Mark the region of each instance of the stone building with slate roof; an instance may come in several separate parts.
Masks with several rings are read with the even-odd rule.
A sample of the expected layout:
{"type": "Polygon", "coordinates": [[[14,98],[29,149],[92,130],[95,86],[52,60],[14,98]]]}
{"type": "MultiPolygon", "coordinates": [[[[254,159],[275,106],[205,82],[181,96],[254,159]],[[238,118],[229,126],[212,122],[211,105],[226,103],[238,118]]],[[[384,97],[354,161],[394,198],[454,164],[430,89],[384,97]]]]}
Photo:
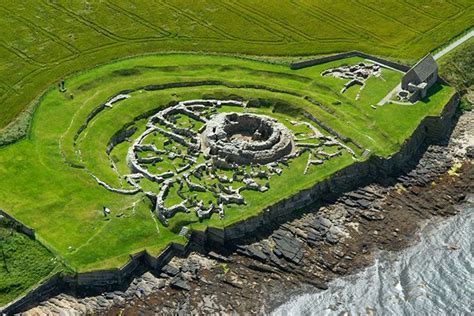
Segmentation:
{"type": "Polygon", "coordinates": [[[428,54],[414,65],[402,78],[401,83],[401,88],[404,90],[409,92],[409,101],[414,102],[420,99],[425,97],[429,88],[437,81],[438,75],[438,67],[436,62],[431,54],[428,54]]]}

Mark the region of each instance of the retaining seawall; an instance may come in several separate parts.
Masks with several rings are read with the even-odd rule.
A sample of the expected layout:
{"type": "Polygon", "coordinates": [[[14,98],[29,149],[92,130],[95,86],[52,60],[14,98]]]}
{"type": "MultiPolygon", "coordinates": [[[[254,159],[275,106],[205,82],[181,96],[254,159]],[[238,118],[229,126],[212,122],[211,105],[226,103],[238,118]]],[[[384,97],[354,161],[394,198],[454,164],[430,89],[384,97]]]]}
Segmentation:
{"type": "MultiPolygon", "coordinates": [[[[37,286],[28,293],[0,309],[0,313],[13,314],[29,309],[41,301],[62,292],[69,292],[82,295],[111,290],[128,284],[138,271],[145,269],[157,272],[175,256],[185,256],[193,246],[204,247],[211,245],[218,245],[222,246],[236,241],[271,223],[281,223],[293,215],[295,211],[312,205],[328,196],[337,196],[345,192],[355,189],[365,183],[374,182],[381,178],[400,173],[402,169],[408,162],[416,157],[427,145],[442,141],[450,132],[455,111],[459,102],[460,96],[456,93],[450,99],[439,116],[429,116],[424,118],[415,130],[410,138],[405,141],[397,153],[388,158],[381,158],[373,156],[363,162],[357,162],[337,172],[328,178],[314,185],[268,207],[259,214],[242,221],[221,229],[210,227],[203,231],[193,231],[187,245],[171,244],[156,257],[144,251],[130,256],[129,262],[120,268],[67,275],[57,274],[37,286]]],[[[409,67],[358,52],[349,52],[290,65],[293,69],[297,69],[343,58],[357,56],[384,63],[391,67],[406,71],[409,67]]],[[[21,230],[34,239],[34,230],[24,225],[6,213],[0,210],[0,214],[17,223],[21,230]]]]}
{"type": "Polygon", "coordinates": [[[427,145],[443,141],[449,134],[455,112],[460,99],[459,93],[455,93],[450,99],[439,116],[434,117],[430,116],[424,118],[415,130],[410,138],[405,141],[397,153],[388,158],[380,158],[372,155],[367,161],[355,163],[337,172],[330,177],[318,183],[312,187],[301,191],[267,208],[260,214],[222,229],[209,227],[204,233],[195,232],[197,239],[202,243],[222,245],[240,239],[262,227],[274,222],[282,222],[290,216],[294,211],[311,205],[316,201],[332,196],[337,196],[345,192],[355,189],[365,183],[375,182],[381,179],[399,174],[407,163],[419,155],[427,145]]]}

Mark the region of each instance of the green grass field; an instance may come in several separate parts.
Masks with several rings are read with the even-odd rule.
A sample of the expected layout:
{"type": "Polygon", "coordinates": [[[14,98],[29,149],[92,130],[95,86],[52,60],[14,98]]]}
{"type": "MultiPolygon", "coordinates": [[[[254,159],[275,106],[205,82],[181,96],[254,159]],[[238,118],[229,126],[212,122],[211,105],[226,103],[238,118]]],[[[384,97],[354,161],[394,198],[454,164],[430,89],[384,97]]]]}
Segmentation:
{"type": "MultiPolygon", "coordinates": [[[[344,155],[312,169],[304,176],[305,160],[295,160],[281,177],[272,178],[270,191],[264,193],[244,192],[249,204],[241,207],[233,206],[228,209],[224,221],[216,217],[200,222],[188,214],[178,214],[172,218],[168,227],[161,225],[150,211],[150,202],[142,194],[124,195],[109,192],[97,184],[91,176],[90,172],[112,183],[118,179],[111,169],[106,147],[111,136],[126,124],[132,122],[140,129],[147,120],[134,120],[139,114],[165,106],[168,102],[201,98],[240,98],[246,100],[262,99],[270,101],[269,105],[249,110],[274,116],[285,122],[285,118],[302,120],[301,111],[310,113],[341,134],[347,136],[374,155],[386,157],[396,152],[405,139],[410,136],[424,116],[438,114],[453,92],[452,88],[440,85],[434,86],[428,99],[411,106],[390,104],[375,109],[371,108],[399,82],[402,73],[383,68],[381,78],[370,78],[358,101],[353,100],[357,91],[351,88],[344,94],[338,93],[345,81],[331,77],[321,77],[320,72],[330,67],[361,62],[361,58],[352,58],[294,71],[285,66],[230,57],[180,54],[139,57],[112,63],[83,72],[66,80],[67,92],[61,93],[55,85],[44,96],[35,114],[29,138],[0,149],[0,208],[5,209],[19,220],[35,229],[39,240],[62,258],[73,270],[84,271],[122,266],[128,259],[130,254],[145,249],[156,255],[170,242],[185,242],[184,238],[176,234],[181,226],[186,225],[194,229],[202,229],[208,226],[222,227],[256,214],[277,201],[314,184],[353,162],[350,156],[344,155]],[[77,132],[94,109],[116,93],[123,90],[173,82],[198,82],[211,79],[220,83],[190,87],[171,88],[154,91],[137,90],[130,93],[131,97],[96,115],[77,138],[77,132]],[[306,101],[303,96],[308,96],[322,103],[329,111],[306,101]],[[111,218],[106,220],[101,211],[104,204],[113,211],[111,218]]],[[[112,151],[119,169],[125,169],[124,156],[130,143],[124,142],[112,151]]],[[[368,159],[358,150],[358,160],[368,159]]]]}
{"type": "Polygon", "coordinates": [[[29,238],[23,234],[17,232],[0,223],[0,306],[4,305],[30,288],[34,286],[43,279],[54,272],[59,271],[62,267],[55,256],[39,243],[29,238]]]}
{"type": "MultiPolygon", "coordinates": [[[[276,0],[252,1],[248,0],[198,1],[191,2],[182,0],[164,1],[35,1],[19,1],[4,0],[0,5],[0,108],[0,129],[5,127],[23,111],[48,87],[68,75],[118,58],[149,53],[176,51],[212,52],[272,56],[287,56],[325,54],[356,49],[369,53],[412,62],[472,25],[474,14],[471,0],[444,1],[421,0],[417,1],[379,1],[369,0],[348,2],[344,0],[324,1],[293,0],[284,2],[276,0]]],[[[29,116],[20,116],[21,121],[26,121],[29,116]]],[[[12,136],[21,132],[10,130],[12,136]]]]}
{"type": "MultiPolygon", "coordinates": [[[[358,101],[354,99],[358,89],[353,87],[341,96],[339,92],[345,81],[319,75],[322,70],[343,64],[360,62],[359,57],[294,71],[287,67],[288,62],[318,55],[357,50],[410,64],[474,25],[473,1],[459,0],[377,1],[373,0],[335,1],[290,0],[154,1],[107,0],[99,1],[29,0],[21,2],[6,0],[0,4],[0,143],[28,134],[26,138],[14,144],[0,147],[0,207],[36,230],[37,242],[3,227],[0,231],[6,261],[0,253],[0,305],[7,303],[56,271],[87,271],[119,267],[129,260],[129,255],[145,249],[153,255],[159,254],[170,242],[185,243],[186,239],[177,234],[183,225],[199,231],[209,226],[223,227],[259,213],[267,206],[323,179],[355,161],[347,153],[312,168],[303,176],[307,156],[292,160],[281,176],[271,178],[269,192],[243,191],[248,205],[228,207],[224,221],[215,214],[210,220],[199,221],[194,214],[178,214],[170,220],[169,226],[163,226],[150,210],[151,202],[141,193],[127,196],[109,192],[95,182],[91,173],[111,184],[127,188],[110,166],[111,159],[121,174],[129,173],[125,158],[130,142],[119,143],[108,156],[105,148],[112,135],[125,125],[138,128],[133,138],[143,131],[147,120],[135,118],[148,111],[166,106],[169,102],[200,98],[256,100],[266,100],[265,106],[251,107],[248,111],[277,118],[295,132],[304,132],[303,128],[291,126],[287,120],[306,121],[301,112],[310,113],[341,134],[349,137],[373,155],[386,157],[396,152],[425,116],[438,114],[453,92],[452,88],[440,85],[433,87],[429,97],[413,106],[390,104],[375,109],[371,107],[398,83],[403,74],[387,69],[383,69],[382,78],[370,78],[358,101]],[[95,116],[76,140],[77,132],[92,111],[116,92],[152,84],[202,81],[215,79],[219,84],[151,91],[135,90],[130,97],[95,116]],[[57,85],[62,79],[66,80],[67,93],[58,92],[57,85]],[[322,103],[330,112],[305,100],[304,95],[322,103]],[[113,210],[108,220],[102,213],[103,205],[113,210]]],[[[440,60],[441,74],[453,81],[455,87],[469,90],[472,79],[469,60],[472,40],[440,60]]],[[[369,158],[351,143],[347,143],[361,161],[369,158]]],[[[172,166],[167,160],[161,168],[172,166]]],[[[171,202],[177,192],[171,190],[171,202]]]]}

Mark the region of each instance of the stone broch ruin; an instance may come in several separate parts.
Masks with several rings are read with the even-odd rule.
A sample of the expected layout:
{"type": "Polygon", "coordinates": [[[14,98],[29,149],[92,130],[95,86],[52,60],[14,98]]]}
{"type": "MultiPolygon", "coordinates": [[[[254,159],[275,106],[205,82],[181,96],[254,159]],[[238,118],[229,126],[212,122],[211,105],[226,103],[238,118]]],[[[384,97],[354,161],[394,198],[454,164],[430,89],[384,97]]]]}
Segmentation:
{"type": "Polygon", "coordinates": [[[205,130],[202,136],[202,145],[206,156],[211,156],[215,159],[220,159],[224,161],[230,161],[239,164],[266,164],[277,160],[291,153],[293,147],[293,138],[292,134],[284,125],[269,117],[261,115],[249,114],[241,114],[235,113],[224,113],[216,115],[213,119],[209,121],[205,130]]]}
{"type": "MultiPolygon", "coordinates": [[[[199,219],[209,218],[215,213],[224,219],[226,205],[243,205],[247,203],[241,192],[251,190],[263,193],[270,189],[269,180],[274,176],[280,176],[288,165],[290,160],[303,154],[309,152],[304,175],[311,166],[323,164],[327,160],[347,152],[355,159],[355,152],[336,137],[324,134],[317,128],[308,122],[288,121],[289,126],[304,126],[308,132],[295,134],[282,123],[271,117],[264,115],[249,113],[246,102],[233,100],[191,100],[180,102],[159,111],[150,117],[144,131],[132,143],[128,150],[127,161],[130,173],[122,177],[133,189],[114,188],[92,175],[99,184],[116,193],[131,194],[142,192],[153,202],[153,212],[164,225],[177,213],[195,213],[199,219]],[[226,112],[221,110],[222,106],[233,107],[238,111],[226,112]],[[168,165],[167,170],[159,167],[163,165],[168,165]],[[169,198],[172,190],[175,198],[169,198]],[[176,204],[176,194],[180,199],[176,204]],[[333,149],[327,153],[328,147],[333,149]]],[[[128,95],[121,95],[119,100],[128,98],[128,95]]],[[[117,169],[111,159],[112,168],[117,169]]]]}
{"type": "MultiPolygon", "coordinates": [[[[194,213],[200,219],[210,218],[214,212],[224,219],[226,205],[245,205],[246,201],[242,192],[246,190],[265,192],[270,189],[270,179],[274,176],[280,176],[289,165],[289,161],[306,153],[308,158],[303,174],[307,174],[312,166],[323,165],[325,161],[347,153],[355,160],[357,155],[341,136],[310,115],[303,115],[311,121],[287,121],[289,126],[305,126],[309,132],[295,134],[284,124],[269,116],[249,113],[246,102],[233,100],[191,100],[180,102],[159,111],[150,117],[145,130],[134,140],[127,153],[127,163],[131,173],[119,177],[130,185],[132,189],[114,188],[92,174],[97,183],[111,191],[122,194],[135,194],[142,191],[153,203],[153,210],[159,220],[165,225],[177,212],[194,213]],[[228,112],[221,110],[222,106],[235,107],[239,110],[228,112]],[[153,184],[153,188],[142,184],[147,181],[153,184]],[[179,203],[170,203],[176,200],[176,193],[179,198],[179,203]],[[187,118],[188,124],[183,124],[182,118],[187,118]],[[159,166],[163,164],[169,166],[165,170],[159,166]],[[168,200],[171,191],[175,196],[168,200]]],[[[426,91],[437,80],[437,67],[431,55],[427,55],[408,71],[402,79],[401,90],[397,97],[412,102],[426,95],[426,91]]],[[[356,84],[360,88],[355,98],[358,99],[369,78],[374,77],[382,78],[381,66],[377,63],[362,62],[328,69],[320,74],[347,81],[339,92],[343,93],[356,84]]],[[[111,98],[103,107],[112,107],[114,103],[127,99],[130,95],[120,93],[111,98]]],[[[112,167],[118,175],[118,170],[110,158],[112,167]]],[[[106,154],[114,148],[112,140],[106,154]]],[[[360,150],[364,149],[354,144],[360,150]]]]}

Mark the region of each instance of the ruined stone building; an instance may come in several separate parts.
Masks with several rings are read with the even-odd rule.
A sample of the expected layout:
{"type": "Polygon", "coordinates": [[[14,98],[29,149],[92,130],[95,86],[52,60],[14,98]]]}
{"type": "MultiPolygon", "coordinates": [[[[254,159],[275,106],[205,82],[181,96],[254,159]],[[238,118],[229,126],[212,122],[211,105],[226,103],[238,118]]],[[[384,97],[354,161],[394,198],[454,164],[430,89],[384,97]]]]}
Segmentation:
{"type": "Polygon", "coordinates": [[[437,81],[438,75],[438,67],[436,62],[431,54],[428,54],[414,65],[402,78],[401,83],[401,88],[406,91],[408,91],[407,99],[411,102],[414,102],[420,99],[425,97],[429,88],[437,81]]]}

